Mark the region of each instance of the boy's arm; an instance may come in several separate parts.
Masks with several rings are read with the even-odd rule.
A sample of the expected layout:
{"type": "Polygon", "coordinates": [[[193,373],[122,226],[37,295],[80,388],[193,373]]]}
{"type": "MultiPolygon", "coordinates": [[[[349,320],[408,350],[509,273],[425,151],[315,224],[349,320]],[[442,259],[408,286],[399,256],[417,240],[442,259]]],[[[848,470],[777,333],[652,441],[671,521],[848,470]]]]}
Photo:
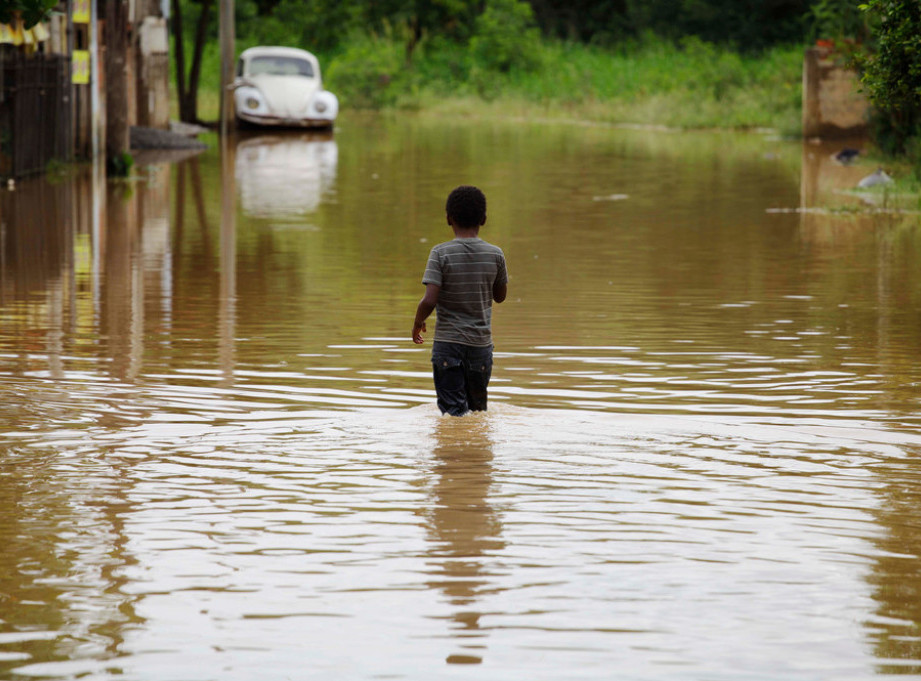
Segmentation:
{"type": "Polygon", "coordinates": [[[492,294],[493,300],[497,303],[501,303],[506,299],[507,293],[508,272],[504,255],[500,251],[500,256],[497,263],[498,267],[497,275],[492,288],[492,294]]]}
{"type": "Polygon", "coordinates": [[[424,342],[421,334],[426,331],[425,321],[435,308],[438,300],[440,290],[440,286],[431,283],[426,285],[426,291],[423,297],[418,304],[412,332],[412,339],[414,343],[421,344],[424,342]]]}

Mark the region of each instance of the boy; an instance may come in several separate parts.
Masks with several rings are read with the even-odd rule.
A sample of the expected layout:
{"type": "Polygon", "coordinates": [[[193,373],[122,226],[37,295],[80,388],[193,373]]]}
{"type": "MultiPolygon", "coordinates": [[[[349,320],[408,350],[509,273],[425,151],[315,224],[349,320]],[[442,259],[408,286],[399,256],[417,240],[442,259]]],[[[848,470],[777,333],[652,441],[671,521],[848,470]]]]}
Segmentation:
{"type": "Polygon", "coordinates": [[[491,332],[492,302],[501,303],[506,299],[508,277],[504,254],[501,249],[479,238],[479,229],[486,223],[486,197],[477,187],[460,185],[449,194],[446,204],[446,218],[455,235],[454,240],[434,246],[429,256],[422,282],[427,289],[417,308],[412,333],[414,343],[423,344],[422,333],[426,331],[425,319],[437,308],[437,319],[432,354],[434,381],[440,412],[460,417],[469,411],[485,411],[487,407],[487,388],[491,375],[493,351],[491,332]]]}

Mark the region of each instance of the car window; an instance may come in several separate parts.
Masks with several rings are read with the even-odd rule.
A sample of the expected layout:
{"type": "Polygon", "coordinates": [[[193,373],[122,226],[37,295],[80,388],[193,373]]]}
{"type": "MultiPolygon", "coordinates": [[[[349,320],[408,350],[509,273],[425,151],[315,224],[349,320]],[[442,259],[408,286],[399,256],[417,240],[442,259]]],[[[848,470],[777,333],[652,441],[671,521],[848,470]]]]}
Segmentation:
{"type": "Polygon", "coordinates": [[[250,58],[249,71],[250,76],[263,75],[299,76],[314,77],[312,64],[308,61],[294,57],[274,56],[266,56],[250,58]]]}

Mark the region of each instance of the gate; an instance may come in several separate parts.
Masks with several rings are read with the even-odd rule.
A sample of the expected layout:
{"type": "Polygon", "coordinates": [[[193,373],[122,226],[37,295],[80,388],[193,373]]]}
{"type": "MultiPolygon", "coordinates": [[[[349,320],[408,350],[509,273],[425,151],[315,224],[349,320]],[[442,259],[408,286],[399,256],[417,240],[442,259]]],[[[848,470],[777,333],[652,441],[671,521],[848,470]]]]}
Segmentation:
{"type": "Polygon", "coordinates": [[[35,55],[29,58],[20,53],[0,53],[0,177],[18,177],[44,171],[50,160],[70,161],[73,156],[72,95],[70,58],[62,55],[35,55]]]}

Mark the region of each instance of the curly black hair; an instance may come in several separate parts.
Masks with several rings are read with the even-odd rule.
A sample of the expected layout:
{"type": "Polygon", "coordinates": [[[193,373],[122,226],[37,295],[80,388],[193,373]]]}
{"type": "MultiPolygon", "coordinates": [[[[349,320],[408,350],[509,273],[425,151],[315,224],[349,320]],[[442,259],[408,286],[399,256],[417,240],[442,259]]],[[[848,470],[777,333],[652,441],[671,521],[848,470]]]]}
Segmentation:
{"type": "Polygon", "coordinates": [[[446,202],[446,214],[459,227],[467,229],[482,226],[486,220],[486,197],[480,189],[474,186],[464,185],[455,188],[449,195],[446,202]]]}

